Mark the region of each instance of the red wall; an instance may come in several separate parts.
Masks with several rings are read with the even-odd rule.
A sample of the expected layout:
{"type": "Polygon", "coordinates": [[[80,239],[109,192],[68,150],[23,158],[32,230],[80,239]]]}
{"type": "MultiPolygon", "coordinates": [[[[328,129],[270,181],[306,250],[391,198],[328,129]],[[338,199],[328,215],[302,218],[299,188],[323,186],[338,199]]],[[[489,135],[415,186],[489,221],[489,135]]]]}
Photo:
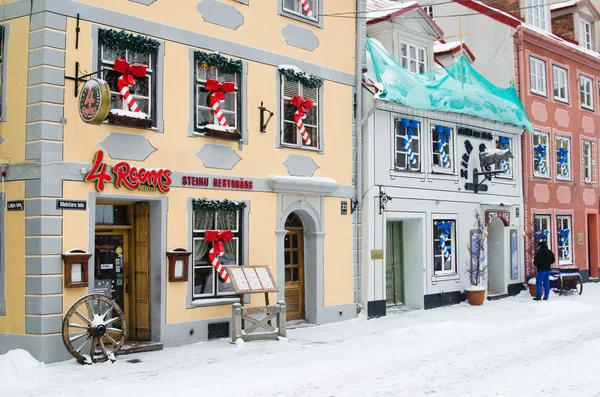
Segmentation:
{"type": "Polygon", "coordinates": [[[596,160],[598,164],[598,136],[600,136],[600,98],[598,90],[600,71],[600,59],[583,53],[557,40],[529,30],[520,28],[515,36],[515,40],[519,70],[517,72],[520,95],[526,110],[535,129],[549,134],[548,154],[550,173],[550,178],[533,177],[533,164],[532,135],[526,131],[523,136],[523,177],[526,225],[530,224],[535,214],[547,214],[552,216],[552,248],[558,259],[556,231],[556,215],[567,214],[572,215],[572,225],[573,263],[582,270],[590,269],[590,276],[598,277],[598,201],[599,193],[597,163],[596,167],[596,183],[588,184],[583,182],[582,167],[582,138],[596,142],[596,160]],[[571,181],[556,180],[556,151],[554,138],[557,134],[571,137],[571,181]],[[531,93],[530,88],[529,55],[546,61],[546,69],[547,97],[531,93]],[[554,101],[552,70],[553,63],[566,69],[568,73],[569,104],[554,101]],[[594,112],[580,107],[579,77],[580,72],[593,79],[594,112]],[[584,237],[583,246],[577,243],[577,237],[582,233],[584,237]],[[591,257],[594,263],[588,265],[588,245],[591,250],[591,257]],[[591,222],[591,231],[588,230],[588,215],[591,222]]]}

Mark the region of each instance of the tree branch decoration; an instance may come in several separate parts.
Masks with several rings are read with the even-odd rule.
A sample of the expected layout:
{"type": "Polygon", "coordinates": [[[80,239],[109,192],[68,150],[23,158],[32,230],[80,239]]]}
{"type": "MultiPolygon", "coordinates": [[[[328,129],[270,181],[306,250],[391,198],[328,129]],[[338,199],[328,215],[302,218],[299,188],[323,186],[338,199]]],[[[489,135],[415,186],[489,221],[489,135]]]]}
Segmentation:
{"type": "Polygon", "coordinates": [[[197,199],[193,199],[193,210],[197,211],[214,212],[233,212],[240,211],[246,208],[246,203],[242,202],[238,202],[227,200],[221,200],[197,199]]]}
{"type": "Polygon", "coordinates": [[[157,53],[160,46],[160,42],[148,37],[135,35],[125,32],[124,30],[118,31],[111,29],[99,29],[98,38],[99,36],[99,44],[103,46],[114,50],[123,51],[127,50],[138,53],[157,53]]]}
{"type": "Polygon", "coordinates": [[[466,272],[472,285],[475,286],[480,286],[486,278],[487,274],[486,245],[487,239],[485,231],[485,224],[480,212],[476,210],[474,214],[475,217],[474,228],[471,233],[471,240],[468,246],[469,259],[466,263],[466,272]]]}
{"type": "Polygon", "coordinates": [[[291,69],[285,68],[279,68],[280,74],[286,78],[286,80],[294,82],[298,82],[307,88],[316,89],[322,86],[323,80],[319,77],[302,72],[291,69]]]}
{"type": "Polygon", "coordinates": [[[243,62],[240,60],[225,57],[221,55],[217,52],[209,53],[201,51],[194,51],[194,59],[202,65],[205,65],[209,67],[215,67],[220,73],[233,74],[241,74],[243,70],[243,62]]]}

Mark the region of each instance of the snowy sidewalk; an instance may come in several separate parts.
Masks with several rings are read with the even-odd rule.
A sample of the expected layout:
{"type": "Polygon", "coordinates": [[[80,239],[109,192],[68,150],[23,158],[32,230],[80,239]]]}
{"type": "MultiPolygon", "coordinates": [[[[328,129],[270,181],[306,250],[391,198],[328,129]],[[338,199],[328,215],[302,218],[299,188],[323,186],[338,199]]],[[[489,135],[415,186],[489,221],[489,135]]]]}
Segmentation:
{"type": "Polygon", "coordinates": [[[583,295],[551,296],[549,301],[534,302],[526,291],[515,297],[486,303],[481,307],[472,307],[465,303],[437,309],[394,314],[385,318],[366,321],[362,318],[337,324],[288,331],[289,343],[274,341],[249,342],[242,346],[231,345],[228,340],[212,341],[149,353],[119,356],[117,362],[82,367],[73,360],[49,365],[38,363],[22,350],[0,355],[0,396],[106,396],[129,395],[143,397],[166,396],[261,396],[478,396],[563,396],[567,393],[578,397],[600,396],[600,378],[598,374],[600,357],[600,284],[585,284],[583,295]],[[126,361],[135,358],[142,361],[134,364],[126,361]]]}

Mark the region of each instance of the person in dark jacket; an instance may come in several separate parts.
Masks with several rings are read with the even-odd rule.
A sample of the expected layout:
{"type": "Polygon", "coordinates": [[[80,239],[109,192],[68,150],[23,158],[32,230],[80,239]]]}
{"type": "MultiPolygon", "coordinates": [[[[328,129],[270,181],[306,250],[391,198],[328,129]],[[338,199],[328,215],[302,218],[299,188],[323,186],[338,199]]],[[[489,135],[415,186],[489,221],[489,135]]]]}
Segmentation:
{"type": "Polygon", "coordinates": [[[533,299],[537,301],[541,300],[542,290],[542,283],[544,288],[544,300],[548,300],[550,289],[550,275],[551,267],[555,262],[555,255],[548,247],[546,241],[541,241],[537,252],[535,253],[534,264],[537,269],[536,284],[536,297],[533,299]]]}

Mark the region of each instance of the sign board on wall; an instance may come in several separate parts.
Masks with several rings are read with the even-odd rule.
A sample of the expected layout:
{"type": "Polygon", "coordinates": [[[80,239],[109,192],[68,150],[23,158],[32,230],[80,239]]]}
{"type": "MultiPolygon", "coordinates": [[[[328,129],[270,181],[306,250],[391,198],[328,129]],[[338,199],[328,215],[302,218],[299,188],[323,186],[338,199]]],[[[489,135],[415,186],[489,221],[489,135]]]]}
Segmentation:
{"type": "Polygon", "coordinates": [[[57,199],[56,202],[56,208],[59,209],[81,210],[86,210],[87,205],[87,201],[79,201],[67,200],[57,199]]]}
{"type": "Polygon", "coordinates": [[[102,123],[106,118],[110,110],[111,100],[111,91],[108,82],[94,78],[90,78],[84,85],[80,93],[78,103],[79,114],[82,120],[87,123],[97,125],[102,123]]]}
{"type": "Polygon", "coordinates": [[[8,201],[7,204],[7,210],[10,211],[23,211],[24,209],[24,200],[17,200],[13,201],[8,201]]]}
{"type": "Polygon", "coordinates": [[[242,190],[251,190],[254,188],[253,181],[245,180],[242,178],[226,178],[184,175],[181,182],[182,186],[187,187],[189,186],[194,187],[207,187],[242,190]]]}
{"type": "Polygon", "coordinates": [[[239,294],[278,292],[278,289],[268,267],[266,266],[226,266],[225,268],[230,277],[234,291],[239,294]]]}
{"type": "Polygon", "coordinates": [[[106,183],[111,181],[114,175],[114,185],[118,188],[125,187],[131,190],[154,191],[158,190],[163,193],[167,193],[172,182],[171,175],[171,171],[167,169],[146,169],[142,167],[138,168],[124,161],[116,163],[112,168],[112,177],[107,171],[107,164],[103,164],[104,154],[103,150],[99,150],[96,154],[92,166],[84,179],[86,182],[96,182],[96,191],[103,192],[106,183]]]}
{"type": "Polygon", "coordinates": [[[511,279],[517,279],[518,277],[518,233],[516,229],[510,229],[510,249],[511,257],[510,255],[511,271],[511,279]]]}

